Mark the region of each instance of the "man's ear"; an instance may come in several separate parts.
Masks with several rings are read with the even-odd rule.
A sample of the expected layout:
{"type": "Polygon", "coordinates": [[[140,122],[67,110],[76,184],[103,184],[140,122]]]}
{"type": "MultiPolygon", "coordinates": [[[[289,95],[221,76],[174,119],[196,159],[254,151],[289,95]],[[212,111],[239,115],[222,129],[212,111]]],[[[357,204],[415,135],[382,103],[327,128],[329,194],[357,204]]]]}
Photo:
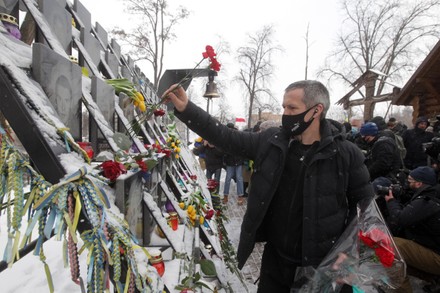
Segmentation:
{"type": "Polygon", "coordinates": [[[314,116],[316,119],[315,114],[319,113],[319,117],[320,116],[324,109],[322,104],[317,104],[315,107],[313,116],[314,116]]]}

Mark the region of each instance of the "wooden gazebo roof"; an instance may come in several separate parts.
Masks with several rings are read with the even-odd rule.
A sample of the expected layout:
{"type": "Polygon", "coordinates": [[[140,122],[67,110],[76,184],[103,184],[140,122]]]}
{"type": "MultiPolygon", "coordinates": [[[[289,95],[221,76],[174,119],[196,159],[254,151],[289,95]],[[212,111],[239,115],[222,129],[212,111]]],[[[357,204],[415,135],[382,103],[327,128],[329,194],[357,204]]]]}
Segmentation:
{"type": "Polygon", "coordinates": [[[411,105],[414,109],[413,117],[415,118],[422,115],[429,117],[434,117],[435,115],[440,113],[440,40],[431,51],[401,90],[393,99],[392,103],[396,105],[411,105]]]}

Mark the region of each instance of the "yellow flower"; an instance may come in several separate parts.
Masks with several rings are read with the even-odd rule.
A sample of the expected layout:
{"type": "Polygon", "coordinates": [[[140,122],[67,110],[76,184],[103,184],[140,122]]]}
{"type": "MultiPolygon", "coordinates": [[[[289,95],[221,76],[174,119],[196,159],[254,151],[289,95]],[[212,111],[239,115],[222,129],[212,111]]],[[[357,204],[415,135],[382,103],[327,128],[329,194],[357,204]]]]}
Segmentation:
{"type": "Polygon", "coordinates": [[[144,102],[142,101],[141,101],[138,106],[138,107],[141,112],[145,112],[146,110],[146,106],[144,102]]]}
{"type": "Polygon", "coordinates": [[[173,148],[175,147],[175,143],[173,141],[171,144],[172,149],[173,148]]]}
{"type": "Polygon", "coordinates": [[[202,226],[204,222],[204,217],[202,216],[200,216],[199,218],[199,222],[202,226]]]}
{"type": "Polygon", "coordinates": [[[189,205],[187,209],[188,213],[192,213],[190,212],[194,211],[194,207],[191,205],[189,205]]]}
{"type": "Polygon", "coordinates": [[[185,203],[181,202],[180,201],[179,206],[182,210],[183,209],[185,208],[185,203]]]}
{"type": "Polygon", "coordinates": [[[175,158],[178,159],[181,157],[177,154],[175,154],[175,158]]]}
{"type": "Polygon", "coordinates": [[[137,92],[136,90],[135,95],[136,95],[138,100],[141,101],[145,101],[145,99],[142,93],[141,92],[137,92]]]}

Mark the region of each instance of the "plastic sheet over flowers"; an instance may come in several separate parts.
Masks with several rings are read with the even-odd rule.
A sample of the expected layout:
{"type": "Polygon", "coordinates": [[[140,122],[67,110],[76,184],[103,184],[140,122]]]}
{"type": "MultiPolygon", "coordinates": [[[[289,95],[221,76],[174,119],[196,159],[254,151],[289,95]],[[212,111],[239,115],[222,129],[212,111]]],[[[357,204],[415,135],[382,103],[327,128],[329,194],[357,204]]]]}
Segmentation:
{"type": "Polygon", "coordinates": [[[309,279],[303,286],[296,284],[299,291],[292,288],[293,292],[309,293],[314,292],[326,293],[331,292],[339,292],[344,284],[352,285],[354,292],[377,292],[377,288],[398,288],[403,281],[406,273],[406,266],[397,248],[374,199],[358,204],[358,211],[357,216],[346,229],[332,249],[316,269],[309,268],[302,268],[297,271],[296,280],[309,279]]]}

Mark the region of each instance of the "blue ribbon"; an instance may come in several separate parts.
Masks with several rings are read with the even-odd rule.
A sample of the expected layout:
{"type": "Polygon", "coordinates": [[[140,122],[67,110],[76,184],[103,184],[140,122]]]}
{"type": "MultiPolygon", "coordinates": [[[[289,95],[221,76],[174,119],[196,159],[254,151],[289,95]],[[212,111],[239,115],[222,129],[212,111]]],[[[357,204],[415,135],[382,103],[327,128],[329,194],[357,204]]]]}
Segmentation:
{"type": "Polygon", "coordinates": [[[70,147],[68,141],[66,132],[64,132],[64,138],[67,152],[69,153],[71,152],[70,147]]]}
{"type": "Polygon", "coordinates": [[[46,222],[46,224],[44,230],[44,234],[47,239],[50,239],[51,237],[52,228],[53,228],[56,217],[56,211],[53,209],[52,208],[49,216],[46,222]]]}

